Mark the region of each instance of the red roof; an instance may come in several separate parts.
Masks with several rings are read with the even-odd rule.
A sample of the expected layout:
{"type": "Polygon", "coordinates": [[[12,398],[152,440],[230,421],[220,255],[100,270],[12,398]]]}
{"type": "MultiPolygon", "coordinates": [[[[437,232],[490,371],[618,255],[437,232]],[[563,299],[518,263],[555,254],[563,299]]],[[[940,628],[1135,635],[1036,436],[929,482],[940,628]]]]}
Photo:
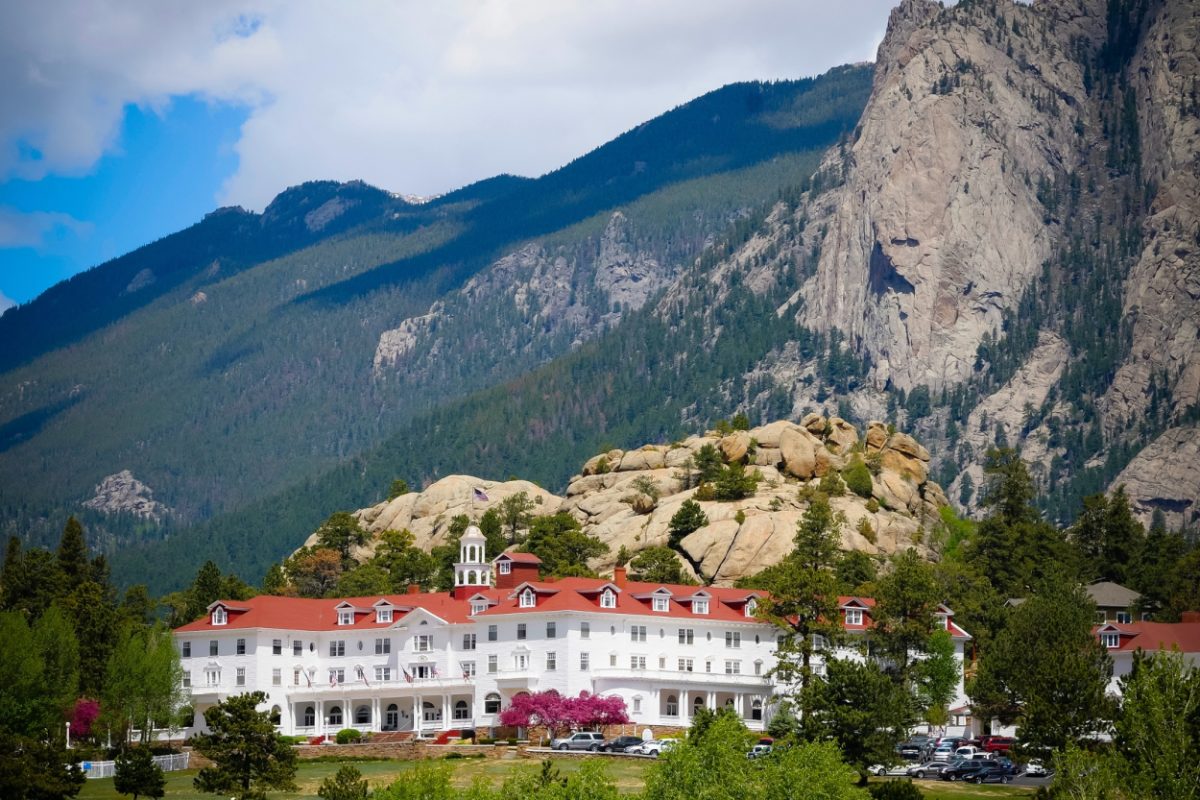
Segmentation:
{"type": "MultiPolygon", "coordinates": [[[[745,613],[746,602],[760,594],[746,589],[707,586],[703,587],[627,581],[621,586],[605,579],[571,577],[547,581],[527,581],[514,588],[481,587],[457,599],[447,592],[323,599],[292,598],[263,595],[244,601],[218,601],[229,611],[227,625],[213,626],[210,615],[177,628],[182,632],[256,628],[317,631],[386,629],[394,625],[414,609],[421,609],[451,624],[467,624],[474,620],[512,614],[583,611],[595,614],[633,615],[681,620],[709,620],[731,622],[754,622],[745,613]],[[392,622],[378,623],[373,606],[384,599],[396,606],[392,622]],[[520,608],[516,590],[526,586],[536,590],[538,597],[535,607],[520,608]],[[354,625],[337,625],[339,607],[353,606],[356,610],[354,625]],[[693,614],[691,600],[698,593],[707,594],[708,614],[693,614]],[[665,589],[669,594],[666,611],[654,611],[652,595],[665,589]],[[486,597],[492,605],[478,614],[471,616],[471,598],[486,597]],[[602,590],[607,587],[615,591],[615,608],[603,608],[600,604],[602,590]]],[[[876,603],[873,598],[838,597],[841,607],[853,600],[871,609],[876,603]]],[[[951,623],[951,632],[962,637],[968,636],[951,623]]],[[[507,553],[503,556],[537,557],[530,554],[507,553]]],[[[871,625],[864,614],[864,628],[871,625]]]]}
{"type": "Polygon", "coordinates": [[[1149,652],[1176,648],[1184,653],[1200,653],[1200,622],[1161,623],[1153,622],[1132,622],[1116,624],[1111,623],[1093,628],[1093,632],[1097,634],[1101,632],[1115,632],[1120,634],[1120,646],[1109,650],[1128,651],[1139,649],[1149,652]]]}
{"type": "Polygon", "coordinates": [[[494,560],[507,559],[514,563],[532,564],[539,565],[542,563],[541,559],[532,553],[520,552],[503,552],[494,560]]]}

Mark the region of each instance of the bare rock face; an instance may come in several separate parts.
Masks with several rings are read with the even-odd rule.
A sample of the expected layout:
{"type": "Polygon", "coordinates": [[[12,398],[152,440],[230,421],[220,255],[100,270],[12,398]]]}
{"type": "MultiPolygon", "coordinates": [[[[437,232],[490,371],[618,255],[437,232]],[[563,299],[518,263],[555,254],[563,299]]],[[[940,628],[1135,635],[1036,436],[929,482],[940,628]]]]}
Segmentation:
{"type": "Polygon", "coordinates": [[[973,355],[984,334],[998,330],[1004,310],[1012,308],[1051,251],[1052,231],[1042,220],[1042,207],[1024,175],[1053,174],[1076,160],[1068,115],[1051,116],[1036,108],[1034,98],[1052,95],[1069,104],[1085,96],[1080,67],[1062,55],[1050,38],[1030,34],[1013,54],[986,33],[999,13],[1021,30],[1036,30],[1035,11],[1018,3],[979,9],[987,25],[958,9],[944,10],[935,2],[909,0],[895,10],[880,51],[874,89],[852,148],[829,156],[822,169],[828,176],[841,176],[844,184],[822,197],[813,220],[827,227],[816,275],[804,289],[803,322],[818,329],[838,328],[860,344],[873,363],[870,378],[877,387],[888,381],[905,390],[921,384],[936,388],[971,377],[973,355]],[[1037,64],[1037,69],[1022,68],[1018,57],[1037,64]]]}
{"type": "MultiPolygon", "coordinates": [[[[590,565],[598,571],[611,570],[622,547],[631,554],[650,546],[669,546],[669,522],[687,500],[697,501],[710,522],[682,539],[677,550],[686,569],[705,582],[726,585],[778,562],[791,551],[796,529],[825,470],[841,469],[847,459],[835,452],[847,442],[858,442],[858,434],[848,422],[821,419],[820,438],[798,423],[785,420],[725,436],[713,431],[669,445],[648,445],[629,451],[613,450],[589,458],[560,498],[526,481],[495,482],[459,475],[446,477],[424,489],[355,513],[365,529],[377,537],[384,531],[406,529],[414,534],[417,545],[427,549],[444,542],[453,517],[464,513],[476,521],[483,513],[518,492],[525,492],[535,503],[534,515],[568,512],[580,520],[583,530],[608,545],[610,551],[590,565]],[[695,473],[685,466],[703,446],[714,446],[727,464],[748,459],[750,443],[756,442],[754,465],[746,468],[760,477],[755,495],[732,503],[696,499],[695,473]],[[644,481],[652,482],[660,495],[655,499],[639,490],[644,481]],[[478,499],[475,489],[482,489],[488,499],[478,499]]],[[[831,506],[842,515],[842,547],[885,556],[912,547],[929,556],[932,530],[939,524],[938,508],[946,502],[940,488],[923,475],[930,454],[910,437],[899,432],[888,438],[876,463],[875,496],[866,500],[851,493],[831,498],[831,506]],[[865,522],[870,537],[859,528],[865,522]]],[[[374,541],[354,554],[359,559],[370,557],[376,546],[374,541]]],[[[305,544],[315,544],[315,533],[305,544]]]]}
{"type": "Polygon", "coordinates": [[[149,486],[136,479],[129,469],[105,477],[95,488],[94,496],[83,503],[84,507],[108,514],[121,513],[128,513],[140,518],[160,521],[171,512],[170,508],[153,499],[153,491],[149,486]]]}
{"type": "Polygon", "coordinates": [[[1200,440],[1200,427],[1192,426],[1169,429],[1139,453],[1113,482],[1113,487],[1124,486],[1132,507],[1144,525],[1149,525],[1155,510],[1162,511],[1170,529],[1176,529],[1182,525],[1194,526],[1200,519],[1200,440]]]}

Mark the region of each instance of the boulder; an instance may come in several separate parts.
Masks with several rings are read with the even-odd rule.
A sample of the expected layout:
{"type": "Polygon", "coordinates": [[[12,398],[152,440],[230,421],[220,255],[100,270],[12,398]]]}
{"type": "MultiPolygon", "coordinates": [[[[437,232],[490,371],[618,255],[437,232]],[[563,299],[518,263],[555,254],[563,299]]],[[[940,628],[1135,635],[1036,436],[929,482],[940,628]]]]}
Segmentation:
{"type": "Polygon", "coordinates": [[[760,466],[768,466],[775,467],[779,465],[782,460],[782,454],[780,449],[776,447],[760,447],[756,449],[753,464],[760,466]]]}
{"type": "Polygon", "coordinates": [[[858,434],[855,428],[848,422],[838,417],[832,417],[829,421],[831,430],[826,440],[837,444],[838,452],[842,454],[848,453],[858,442],[858,434]]]}
{"type": "Polygon", "coordinates": [[[880,450],[886,445],[889,436],[887,426],[883,423],[879,421],[869,421],[866,436],[866,449],[868,454],[874,453],[880,450]]]}
{"type": "Polygon", "coordinates": [[[761,447],[778,449],[780,445],[781,435],[786,430],[798,428],[795,424],[787,420],[779,420],[751,430],[750,436],[757,441],[761,447]]]}
{"type": "Polygon", "coordinates": [[[803,480],[808,480],[816,474],[817,460],[817,450],[824,450],[822,443],[806,430],[798,428],[792,428],[784,431],[780,438],[780,451],[787,470],[792,475],[803,480]]]}
{"type": "Polygon", "coordinates": [[[751,435],[746,431],[737,431],[722,438],[719,444],[724,460],[728,463],[742,461],[748,452],[751,442],[751,435]]]}
{"type": "Polygon", "coordinates": [[[635,451],[626,452],[621,459],[617,470],[621,472],[661,469],[666,466],[665,453],[657,448],[651,449],[644,448],[635,451]]]}
{"type": "Polygon", "coordinates": [[[801,426],[815,436],[820,437],[824,436],[827,424],[827,420],[817,412],[807,414],[801,421],[801,426]]]}
{"type": "Polygon", "coordinates": [[[602,454],[597,455],[588,460],[584,465],[581,471],[582,476],[588,476],[602,473],[614,470],[620,462],[624,452],[618,449],[614,449],[602,454]]]}

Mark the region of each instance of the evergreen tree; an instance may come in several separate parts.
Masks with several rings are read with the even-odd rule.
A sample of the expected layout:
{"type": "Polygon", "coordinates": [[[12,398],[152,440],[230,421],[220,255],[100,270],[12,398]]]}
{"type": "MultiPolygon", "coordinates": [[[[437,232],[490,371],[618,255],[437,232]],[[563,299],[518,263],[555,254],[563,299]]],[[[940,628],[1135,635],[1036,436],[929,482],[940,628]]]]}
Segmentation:
{"type": "Polygon", "coordinates": [[[354,766],[343,765],[334,776],[326,778],[321,784],[317,793],[322,800],[366,800],[368,796],[368,783],[354,766]]]}
{"type": "Polygon", "coordinates": [[[40,738],[14,735],[0,728],[0,796],[7,800],[61,800],[78,795],[86,780],[84,773],[71,759],[70,754],[63,746],[60,739],[45,740],[40,738]]]}
{"type": "Polygon", "coordinates": [[[1141,594],[1139,605],[1141,611],[1158,615],[1171,604],[1171,592],[1175,574],[1187,550],[1187,544],[1181,535],[1168,531],[1164,525],[1152,525],[1145,542],[1140,561],[1132,566],[1133,572],[1130,586],[1141,594]]]}
{"type": "Polygon", "coordinates": [[[712,482],[721,474],[723,467],[723,459],[719,450],[711,443],[706,443],[697,452],[694,457],[694,462],[700,482],[712,482]]]}
{"type": "Polygon", "coordinates": [[[507,541],[508,546],[519,542],[518,531],[525,528],[530,524],[531,513],[536,506],[524,490],[508,497],[501,501],[499,508],[500,519],[508,532],[507,541]]]}
{"type": "Polygon", "coordinates": [[[670,547],[678,547],[681,540],[700,528],[708,524],[709,520],[699,504],[692,500],[685,500],[671,518],[668,525],[670,547]]]}
{"type": "Polygon", "coordinates": [[[139,797],[161,798],[165,793],[165,777],[163,771],[154,761],[148,746],[134,748],[124,747],[115,759],[114,790],[122,794],[132,794],[135,800],[139,797]]]}
{"type": "Polygon", "coordinates": [[[938,628],[937,614],[940,603],[939,589],[932,565],[920,557],[913,548],[891,558],[891,570],[878,581],[876,588],[876,605],[872,613],[875,622],[874,641],[894,667],[898,682],[914,697],[912,667],[914,657],[928,653],[931,637],[938,628]]]}
{"type": "Polygon", "coordinates": [[[486,551],[490,559],[502,553],[507,546],[507,541],[503,533],[503,521],[498,510],[494,508],[490,508],[480,517],[478,525],[486,540],[486,551]]]}
{"type": "Polygon", "coordinates": [[[841,553],[837,560],[835,567],[839,594],[852,595],[875,595],[874,584],[878,576],[878,572],[875,561],[869,554],[857,550],[848,550],[841,553]]]}
{"type": "Polygon", "coordinates": [[[93,579],[93,572],[83,529],[75,517],[71,516],[65,525],[57,553],[57,564],[69,588],[76,586],[85,581],[93,579]]]}
{"type": "Polygon", "coordinates": [[[1090,580],[1105,580],[1127,585],[1134,578],[1145,547],[1145,533],[1140,523],[1134,518],[1123,485],[1110,498],[1100,493],[1084,498],[1082,511],[1067,534],[1078,553],[1083,576],[1090,580]]]}
{"type": "Polygon", "coordinates": [[[267,712],[255,708],[267,700],[264,692],[253,692],[232,697],[217,704],[204,714],[210,732],[192,737],[193,749],[214,763],[211,767],[202,768],[194,780],[195,788],[200,791],[234,797],[238,800],[266,800],[268,790],[295,790],[296,754],[290,745],[276,732],[267,712]]]}
{"type": "Polygon", "coordinates": [[[316,531],[318,547],[335,550],[341,557],[344,565],[348,566],[352,560],[351,555],[352,548],[364,546],[369,538],[369,534],[362,529],[357,518],[349,512],[341,511],[331,515],[316,531]]]}
{"type": "Polygon", "coordinates": [[[630,575],[632,580],[652,583],[681,584],[691,584],[695,583],[685,573],[679,558],[674,551],[667,547],[649,547],[638,552],[632,559],[629,565],[631,570],[630,575]]]}
{"type": "Polygon", "coordinates": [[[54,729],[66,719],[79,694],[80,676],[80,655],[74,627],[58,603],[54,603],[37,621],[32,628],[33,641],[42,662],[41,679],[44,687],[41,694],[47,704],[47,725],[54,729]]]}
{"type": "Polygon", "coordinates": [[[14,610],[18,607],[19,599],[25,595],[25,582],[20,538],[12,535],[7,542],[3,566],[0,570],[0,610],[14,610]]]}
{"type": "Polygon", "coordinates": [[[223,584],[221,571],[213,561],[208,560],[201,567],[197,573],[190,589],[190,599],[188,615],[188,621],[198,618],[204,614],[211,603],[222,598],[222,592],[223,584]]]}
{"type": "Polygon", "coordinates": [[[1152,655],[1139,651],[1134,654],[1133,670],[1121,679],[1121,711],[1115,722],[1115,742],[1128,767],[1127,772],[1134,796],[1155,798],[1159,800],[1195,800],[1200,794],[1200,726],[1195,725],[1200,719],[1200,670],[1186,663],[1181,653],[1160,651],[1152,655]]]}
{"type": "Polygon", "coordinates": [[[79,586],[61,602],[68,619],[73,620],[79,648],[80,692],[87,696],[99,696],[103,684],[106,665],[113,648],[116,637],[118,616],[113,604],[109,588],[88,580],[79,586]]]}
{"type": "Polygon", "coordinates": [[[594,537],[584,533],[578,520],[566,511],[550,515],[544,515],[533,518],[523,549],[538,556],[542,562],[540,569],[543,576],[581,576],[594,575],[586,562],[607,552],[609,547],[594,537]]]}

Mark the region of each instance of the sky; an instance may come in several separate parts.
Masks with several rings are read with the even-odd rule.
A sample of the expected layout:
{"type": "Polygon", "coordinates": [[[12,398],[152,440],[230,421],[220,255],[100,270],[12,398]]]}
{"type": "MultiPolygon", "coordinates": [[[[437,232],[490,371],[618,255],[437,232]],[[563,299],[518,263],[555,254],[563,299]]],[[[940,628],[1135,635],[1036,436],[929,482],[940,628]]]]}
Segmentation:
{"type": "Polygon", "coordinates": [[[0,4],[0,309],[30,300],[58,281],[194,223],[216,207],[235,204],[258,212],[284,188],[312,179],[361,180],[396,193],[437,195],[496,174],[541,175],[676,105],[731,82],[813,76],[839,64],[873,60],[893,0],[460,0],[328,3],[311,0],[166,0],[152,3],[110,0],[40,0],[0,4]]]}

